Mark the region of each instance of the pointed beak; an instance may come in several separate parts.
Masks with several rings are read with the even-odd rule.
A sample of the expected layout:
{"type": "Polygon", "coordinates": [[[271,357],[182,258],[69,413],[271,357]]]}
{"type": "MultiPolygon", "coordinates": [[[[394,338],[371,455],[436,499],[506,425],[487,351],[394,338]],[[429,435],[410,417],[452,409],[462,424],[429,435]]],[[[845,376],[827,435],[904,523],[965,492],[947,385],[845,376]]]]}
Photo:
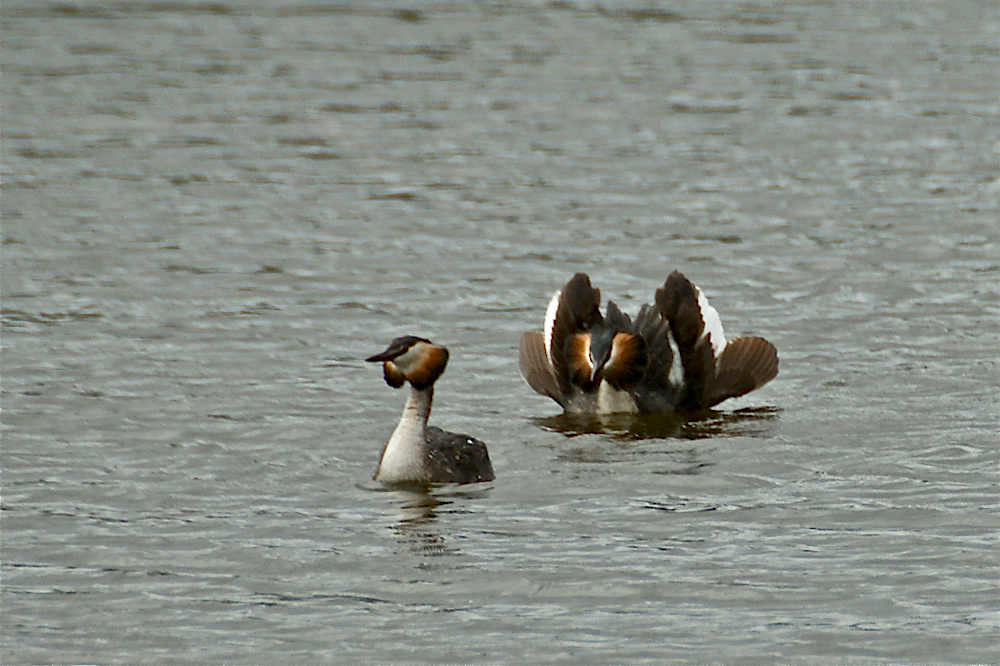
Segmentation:
{"type": "Polygon", "coordinates": [[[603,368],[603,365],[600,366],[596,364],[592,364],[590,376],[590,380],[591,384],[596,383],[597,377],[603,368]]]}
{"type": "Polygon", "coordinates": [[[389,353],[389,349],[378,354],[372,356],[365,359],[366,362],[379,362],[390,361],[397,356],[389,353]]]}
{"type": "Polygon", "coordinates": [[[379,362],[390,361],[400,356],[406,351],[407,347],[393,342],[383,351],[365,359],[366,362],[379,362]]]}

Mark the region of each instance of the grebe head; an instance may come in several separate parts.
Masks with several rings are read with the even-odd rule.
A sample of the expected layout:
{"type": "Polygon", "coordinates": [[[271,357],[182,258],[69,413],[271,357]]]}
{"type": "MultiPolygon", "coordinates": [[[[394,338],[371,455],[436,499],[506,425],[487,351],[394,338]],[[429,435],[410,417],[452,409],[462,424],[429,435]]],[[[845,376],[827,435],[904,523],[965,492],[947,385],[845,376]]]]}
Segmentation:
{"type": "Polygon", "coordinates": [[[590,376],[591,383],[598,383],[606,366],[613,356],[615,342],[615,338],[619,335],[619,331],[613,326],[606,326],[592,331],[590,343],[588,349],[589,354],[590,376]]]}
{"type": "Polygon", "coordinates": [[[431,387],[444,371],[448,360],[449,354],[447,349],[426,339],[413,336],[405,336],[394,339],[384,351],[366,359],[367,362],[383,362],[384,376],[386,383],[395,388],[400,388],[407,380],[414,388],[423,389],[431,387]]]}
{"type": "Polygon", "coordinates": [[[606,376],[621,370],[624,366],[637,360],[644,361],[644,357],[635,360],[634,355],[626,351],[635,346],[635,340],[642,341],[633,335],[610,326],[600,325],[584,332],[577,333],[569,337],[566,344],[566,355],[571,382],[588,391],[597,387],[606,376]]]}
{"type": "Polygon", "coordinates": [[[590,383],[596,385],[603,379],[619,388],[623,388],[640,380],[645,372],[648,360],[644,341],[635,331],[631,320],[614,303],[609,301],[603,325],[592,330],[589,347],[590,383]]]}

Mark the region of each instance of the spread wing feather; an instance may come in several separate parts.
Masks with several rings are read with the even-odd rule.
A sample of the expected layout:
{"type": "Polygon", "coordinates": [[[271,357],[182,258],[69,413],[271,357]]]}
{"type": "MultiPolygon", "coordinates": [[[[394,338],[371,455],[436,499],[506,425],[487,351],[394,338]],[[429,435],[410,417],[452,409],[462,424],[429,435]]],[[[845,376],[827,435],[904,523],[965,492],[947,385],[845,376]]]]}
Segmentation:
{"type": "Polygon", "coordinates": [[[711,407],[729,398],[739,397],[764,385],[773,379],[778,374],[778,362],[777,351],[773,344],[761,337],[741,337],[730,341],[718,359],[714,384],[706,406],[711,407]]]}
{"type": "Polygon", "coordinates": [[[521,373],[531,388],[540,394],[551,398],[557,402],[563,405],[562,394],[546,352],[544,334],[539,331],[528,331],[522,335],[519,354],[519,364],[521,373]]]}

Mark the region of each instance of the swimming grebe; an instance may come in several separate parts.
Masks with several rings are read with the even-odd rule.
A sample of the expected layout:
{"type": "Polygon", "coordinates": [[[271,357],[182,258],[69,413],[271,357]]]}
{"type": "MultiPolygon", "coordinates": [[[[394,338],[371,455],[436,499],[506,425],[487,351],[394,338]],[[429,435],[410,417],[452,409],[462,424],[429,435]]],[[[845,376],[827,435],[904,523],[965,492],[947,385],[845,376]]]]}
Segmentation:
{"type": "Polygon", "coordinates": [[[605,316],[600,314],[600,291],[591,286],[589,276],[579,272],[549,300],[543,331],[530,331],[521,336],[520,367],[526,382],[538,393],[550,397],[571,413],[657,413],[671,411],[700,411],[763,386],[778,374],[778,360],[775,346],[761,337],[739,337],[727,342],[717,310],[710,305],[700,289],[676,270],[656,292],[655,306],[643,305],[633,321],[609,300],[605,316]]]}
{"type": "Polygon", "coordinates": [[[384,449],[373,480],[389,483],[471,483],[494,480],[494,474],[486,446],[483,442],[463,434],[451,433],[427,424],[432,404],[434,384],[444,371],[450,354],[446,348],[419,337],[405,336],[394,339],[385,351],[370,357],[365,361],[382,363],[386,383],[397,389],[409,381],[411,388],[401,418],[384,449]]]}

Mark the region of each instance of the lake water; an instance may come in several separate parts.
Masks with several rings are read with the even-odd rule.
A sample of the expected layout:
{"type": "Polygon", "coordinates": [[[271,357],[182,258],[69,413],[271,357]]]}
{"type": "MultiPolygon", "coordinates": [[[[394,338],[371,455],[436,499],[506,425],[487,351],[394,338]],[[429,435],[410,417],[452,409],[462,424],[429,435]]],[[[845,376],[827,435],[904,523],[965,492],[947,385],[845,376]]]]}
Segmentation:
{"type": "Polygon", "coordinates": [[[1000,457],[998,453],[1000,361],[1000,10],[995,2],[848,3],[624,2],[401,3],[390,10],[363,2],[10,2],[3,11],[2,663],[664,663],[996,663],[1000,630],[1000,457]],[[634,313],[675,268],[702,286],[730,332],[764,335],[780,349],[778,379],[700,421],[571,422],[519,378],[516,352],[521,331],[540,327],[547,298],[576,271],[587,271],[605,295],[634,313]],[[496,482],[416,493],[381,488],[369,479],[404,400],[363,359],[403,333],[429,337],[452,350],[431,421],[489,443],[496,482]]]}

